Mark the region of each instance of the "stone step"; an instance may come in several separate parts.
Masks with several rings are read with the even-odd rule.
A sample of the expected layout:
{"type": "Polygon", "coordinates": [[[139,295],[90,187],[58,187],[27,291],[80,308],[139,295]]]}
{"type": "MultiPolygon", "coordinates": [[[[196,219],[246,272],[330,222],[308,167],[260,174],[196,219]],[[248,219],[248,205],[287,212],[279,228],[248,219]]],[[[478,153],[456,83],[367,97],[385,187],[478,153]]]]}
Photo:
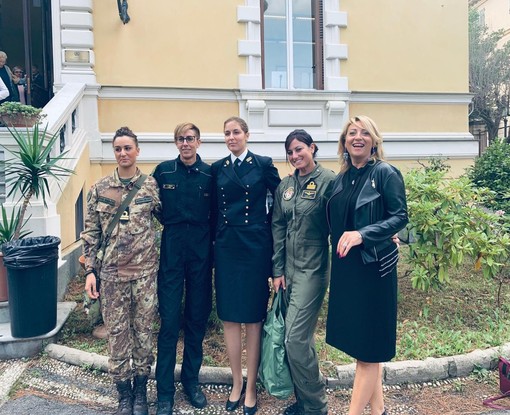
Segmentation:
{"type": "Polygon", "coordinates": [[[57,326],[51,331],[43,335],[29,338],[14,338],[11,333],[10,320],[8,317],[8,302],[4,302],[0,304],[0,359],[10,359],[35,356],[43,350],[43,347],[49,343],[53,343],[55,338],[59,333],[70,314],[76,306],[76,302],[59,302],[57,305],[57,326]],[[7,310],[7,318],[4,322],[5,316],[5,310],[7,310]],[[6,308],[4,304],[7,304],[6,308]]]}

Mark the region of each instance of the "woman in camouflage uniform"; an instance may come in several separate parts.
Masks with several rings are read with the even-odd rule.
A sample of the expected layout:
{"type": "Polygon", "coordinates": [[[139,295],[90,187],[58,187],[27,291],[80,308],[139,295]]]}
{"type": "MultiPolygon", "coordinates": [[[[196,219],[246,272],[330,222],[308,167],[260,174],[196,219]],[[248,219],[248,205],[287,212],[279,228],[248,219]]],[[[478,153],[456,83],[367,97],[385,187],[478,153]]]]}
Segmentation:
{"type": "Polygon", "coordinates": [[[114,134],[113,147],[118,165],[112,175],[104,177],[92,186],[87,198],[87,216],[81,237],[83,241],[86,273],[85,291],[92,300],[99,297],[98,276],[101,282],[101,307],[109,342],[109,370],[119,393],[118,415],[148,415],[146,389],[147,381],[153,359],[151,330],[156,310],[156,279],[159,261],[156,249],[153,216],[160,213],[160,203],[158,185],[152,176],[147,177],[114,228],[104,254],[99,276],[96,270],[96,260],[101,238],[121,204],[142,174],[135,164],[139,151],[137,136],[128,127],[122,127],[114,134]],[[134,373],[134,384],[132,390],[131,381],[134,373]]]}

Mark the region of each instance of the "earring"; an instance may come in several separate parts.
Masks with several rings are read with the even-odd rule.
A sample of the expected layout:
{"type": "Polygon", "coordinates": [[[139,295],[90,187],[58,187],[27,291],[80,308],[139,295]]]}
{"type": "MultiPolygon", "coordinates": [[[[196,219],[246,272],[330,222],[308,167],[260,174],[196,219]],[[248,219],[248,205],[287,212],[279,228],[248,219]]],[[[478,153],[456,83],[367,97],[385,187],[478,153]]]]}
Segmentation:
{"type": "Polygon", "coordinates": [[[346,162],[350,157],[350,156],[348,152],[347,151],[343,153],[343,158],[346,162]]]}
{"type": "Polygon", "coordinates": [[[372,147],[371,151],[371,155],[375,154],[377,150],[377,147],[372,147]]]}

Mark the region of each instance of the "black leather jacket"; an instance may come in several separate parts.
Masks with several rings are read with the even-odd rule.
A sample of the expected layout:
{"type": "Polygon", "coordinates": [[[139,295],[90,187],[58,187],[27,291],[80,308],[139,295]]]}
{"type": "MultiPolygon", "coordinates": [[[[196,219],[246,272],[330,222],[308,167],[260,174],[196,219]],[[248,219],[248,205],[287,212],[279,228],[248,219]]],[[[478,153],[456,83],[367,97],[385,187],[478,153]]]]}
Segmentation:
{"type": "MultiPolygon", "coordinates": [[[[379,253],[392,244],[392,236],[404,228],[408,222],[407,208],[404,183],[403,178],[399,170],[393,166],[383,161],[377,161],[365,182],[357,199],[354,217],[354,228],[362,235],[363,241],[361,248],[361,253],[364,263],[376,262],[380,259],[379,253]]],[[[343,190],[343,174],[339,174],[334,182],[332,195],[330,199],[343,190]]],[[[328,222],[331,226],[328,200],[328,222]]]]}

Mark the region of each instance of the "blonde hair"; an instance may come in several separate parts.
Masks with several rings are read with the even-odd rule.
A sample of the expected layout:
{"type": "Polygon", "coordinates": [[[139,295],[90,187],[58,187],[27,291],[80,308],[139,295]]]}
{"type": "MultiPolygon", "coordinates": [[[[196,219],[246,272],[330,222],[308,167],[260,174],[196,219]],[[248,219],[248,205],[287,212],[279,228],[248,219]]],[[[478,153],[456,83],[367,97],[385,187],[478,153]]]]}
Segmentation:
{"type": "Polygon", "coordinates": [[[178,136],[181,136],[186,131],[192,129],[196,135],[197,140],[200,140],[200,131],[198,127],[194,124],[190,122],[186,122],[180,124],[175,127],[174,132],[174,140],[176,141],[178,136]]]}
{"type": "Polygon", "coordinates": [[[344,173],[346,171],[352,166],[352,162],[349,156],[345,157],[344,154],[348,154],[345,147],[346,138],[349,127],[353,124],[356,124],[360,126],[368,132],[372,140],[372,145],[373,151],[369,159],[369,162],[374,162],[377,160],[384,160],[384,153],[382,145],[383,141],[382,135],[380,133],[377,126],[373,120],[367,116],[363,115],[359,115],[351,118],[349,120],[345,125],[340,136],[338,148],[338,153],[340,157],[340,173],[344,173]]]}

